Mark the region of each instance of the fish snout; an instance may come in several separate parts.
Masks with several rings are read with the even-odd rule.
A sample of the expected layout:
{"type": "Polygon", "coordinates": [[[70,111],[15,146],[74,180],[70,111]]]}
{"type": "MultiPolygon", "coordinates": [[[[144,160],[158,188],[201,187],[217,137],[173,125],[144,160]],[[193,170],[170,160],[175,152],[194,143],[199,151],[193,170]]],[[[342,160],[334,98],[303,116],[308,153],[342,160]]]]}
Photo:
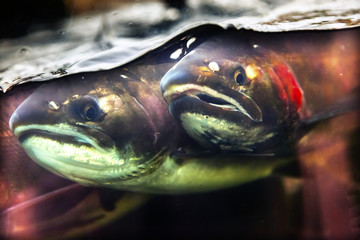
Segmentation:
{"type": "MultiPolygon", "coordinates": [[[[164,95],[165,96],[167,96],[166,92],[171,92],[173,91],[171,90],[177,86],[188,84],[192,82],[194,77],[193,77],[191,73],[186,71],[181,71],[177,69],[174,69],[170,70],[165,74],[161,80],[160,84],[161,90],[164,95]]],[[[165,97],[168,102],[169,99],[165,97]]]]}
{"type": "Polygon", "coordinates": [[[36,114],[36,111],[28,106],[30,105],[26,99],[14,112],[11,116],[9,122],[9,126],[12,132],[13,131],[14,132],[17,127],[20,126],[29,124],[32,120],[36,114]]]}
{"type": "Polygon", "coordinates": [[[55,121],[58,121],[59,116],[57,114],[53,114],[59,109],[59,105],[56,105],[57,109],[55,111],[54,108],[56,103],[49,103],[49,101],[38,99],[31,96],[19,105],[10,118],[9,122],[9,126],[12,131],[15,132],[16,128],[20,126],[35,124],[48,124],[55,121]]]}
{"type": "Polygon", "coordinates": [[[18,126],[18,123],[20,120],[19,116],[16,111],[15,111],[10,118],[9,123],[9,127],[11,131],[14,131],[14,125],[15,127],[18,126]]]}

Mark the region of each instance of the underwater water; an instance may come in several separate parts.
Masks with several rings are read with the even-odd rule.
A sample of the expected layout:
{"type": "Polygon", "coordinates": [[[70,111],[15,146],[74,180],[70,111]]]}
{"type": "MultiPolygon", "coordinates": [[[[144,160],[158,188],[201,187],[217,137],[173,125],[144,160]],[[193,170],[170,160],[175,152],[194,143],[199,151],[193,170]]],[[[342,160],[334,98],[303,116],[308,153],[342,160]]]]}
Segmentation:
{"type": "MultiPolygon", "coordinates": [[[[359,117],[357,102],[359,83],[359,28],[315,31],[297,31],[269,33],[246,30],[225,30],[212,26],[189,31],[148,52],[141,53],[164,40],[155,34],[144,38],[145,46],[121,38],[110,42],[129,47],[130,51],[140,52],[141,57],[117,58],[120,49],[109,47],[103,56],[92,45],[93,53],[86,48],[78,52],[79,63],[74,70],[62,66],[62,60],[68,61],[68,56],[55,61],[54,69],[64,69],[65,73],[53,71],[54,80],[42,83],[40,79],[12,87],[0,95],[0,235],[6,239],[65,239],[73,237],[84,239],[132,237],[189,237],[204,236],[275,239],[351,239],[359,236],[359,173],[358,169],[359,117]],[[302,115],[319,117],[314,119],[320,123],[309,129],[295,142],[291,154],[281,155],[263,153],[221,151],[201,145],[170,113],[160,85],[163,76],[180,61],[187,62],[187,52],[176,57],[179,50],[192,52],[196,57],[197,49],[206,48],[213,35],[226,36],[229,31],[242,43],[242,39],[271,51],[284,60],[296,78],[303,94],[302,115]],[[105,166],[123,166],[127,175],[96,178],[96,169],[102,169],[98,159],[112,159],[105,166]],[[45,162],[58,154],[79,161],[70,167],[45,162]],[[37,125],[36,129],[14,135],[16,127],[37,125]],[[88,168],[89,163],[97,165],[86,179],[80,174],[88,168]],[[133,169],[137,161],[142,164],[143,172],[133,169]],[[148,159],[160,159],[153,165],[146,165],[148,159]],[[31,150],[37,147],[47,154],[42,155],[31,150]],[[123,155],[136,159],[129,163],[126,158],[115,158],[123,155]],[[113,66],[111,55],[118,60],[118,65],[113,66]],[[193,38],[201,42],[193,44],[186,45],[193,38]],[[72,133],[73,127],[60,128],[64,126],[81,126],[72,133]],[[42,126],[57,126],[59,131],[42,126]],[[175,173],[173,178],[161,177],[175,173]],[[38,138],[32,146],[33,135],[38,138]],[[95,132],[96,128],[101,128],[101,134],[95,132]],[[16,110],[18,114],[10,120],[16,110]],[[113,147],[115,154],[110,156],[113,147]],[[28,102],[20,106],[28,98],[28,102]]],[[[266,54],[247,57],[256,65],[265,59],[272,64],[275,60],[266,54]]],[[[42,59],[33,64],[47,73],[52,71],[41,65],[42,59]]],[[[258,65],[263,76],[268,72],[265,65],[258,65]]],[[[2,79],[12,79],[12,74],[5,71],[2,79]]],[[[233,45],[220,45],[217,49],[237,47],[233,45]]],[[[265,102],[256,102],[261,111],[265,102]]],[[[44,44],[44,52],[50,44],[44,44]]],[[[25,63],[23,70],[29,71],[25,63]]]]}

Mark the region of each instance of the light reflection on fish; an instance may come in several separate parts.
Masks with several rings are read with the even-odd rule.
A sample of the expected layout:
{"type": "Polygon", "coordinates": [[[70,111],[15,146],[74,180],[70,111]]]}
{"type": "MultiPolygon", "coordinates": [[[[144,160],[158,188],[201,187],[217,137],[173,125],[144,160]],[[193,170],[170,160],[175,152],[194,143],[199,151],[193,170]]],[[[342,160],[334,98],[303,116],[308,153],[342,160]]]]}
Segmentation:
{"type": "Polygon", "coordinates": [[[337,110],[335,106],[332,110],[319,115],[310,117],[306,109],[303,92],[293,72],[284,59],[275,53],[256,44],[252,44],[241,34],[232,32],[213,36],[184,57],[164,75],[161,81],[161,87],[164,97],[169,104],[170,111],[174,118],[178,120],[190,136],[203,146],[211,150],[215,149],[225,152],[274,153],[278,155],[286,155],[292,152],[294,145],[305,132],[322,120],[327,119],[347,111],[348,109],[337,110]]]}

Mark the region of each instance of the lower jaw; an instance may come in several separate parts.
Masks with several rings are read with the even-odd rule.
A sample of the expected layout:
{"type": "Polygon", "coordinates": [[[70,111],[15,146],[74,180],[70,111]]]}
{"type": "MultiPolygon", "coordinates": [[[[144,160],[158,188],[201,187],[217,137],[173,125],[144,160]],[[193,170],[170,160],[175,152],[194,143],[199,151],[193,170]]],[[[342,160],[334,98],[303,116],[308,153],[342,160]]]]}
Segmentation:
{"type": "Polygon", "coordinates": [[[118,158],[118,154],[114,149],[110,149],[100,152],[96,149],[92,148],[87,145],[82,146],[66,143],[59,143],[56,141],[34,136],[26,139],[22,142],[22,145],[30,157],[38,164],[51,172],[66,178],[80,183],[86,185],[99,185],[101,181],[106,181],[106,178],[111,177],[124,162],[124,160],[118,158]]]}
{"type": "Polygon", "coordinates": [[[199,144],[211,150],[215,150],[218,149],[222,151],[229,152],[253,152],[252,146],[256,143],[256,134],[252,136],[249,133],[249,129],[244,128],[238,123],[226,120],[219,117],[204,114],[194,113],[184,113],[180,115],[180,120],[182,123],[182,125],[188,134],[194,138],[199,144]],[[240,136],[242,132],[244,135],[240,136]]]}

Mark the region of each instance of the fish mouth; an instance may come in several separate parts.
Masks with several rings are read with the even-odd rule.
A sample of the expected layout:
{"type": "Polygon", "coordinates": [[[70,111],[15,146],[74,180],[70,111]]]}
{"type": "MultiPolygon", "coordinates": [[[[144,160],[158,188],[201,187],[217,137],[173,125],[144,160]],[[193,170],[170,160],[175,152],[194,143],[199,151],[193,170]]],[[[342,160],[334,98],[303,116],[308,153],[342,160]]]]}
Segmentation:
{"type": "MultiPolygon", "coordinates": [[[[99,151],[102,152],[106,151],[94,138],[85,134],[81,133],[78,128],[68,126],[63,124],[49,125],[32,124],[30,125],[19,126],[14,129],[14,135],[18,137],[19,142],[22,143],[28,139],[35,136],[46,139],[50,139],[61,142],[69,144],[73,144],[79,146],[85,146],[94,148],[99,151]]],[[[107,137],[107,145],[113,145],[113,141],[107,137]]],[[[96,133],[105,136],[106,134],[101,132],[100,130],[96,130],[96,133]]]]}
{"type": "Polygon", "coordinates": [[[111,139],[106,139],[106,134],[100,131],[96,135],[86,135],[73,126],[65,124],[46,125],[32,124],[33,125],[18,126],[14,129],[14,133],[18,138],[22,146],[29,156],[42,167],[58,175],[87,186],[110,186],[126,180],[148,174],[155,170],[161,164],[163,149],[154,156],[147,158],[140,156],[132,149],[131,144],[119,150],[111,139]],[[112,146],[105,146],[101,143],[104,139],[112,143],[112,146]]]}
{"type": "MultiPolygon", "coordinates": [[[[106,139],[108,145],[112,142],[113,147],[106,147],[99,143],[93,136],[84,134],[77,128],[64,124],[49,125],[31,124],[27,125],[18,126],[14,129],[14,133],[18,138],[19,142],[27,153],[33,160],[46,169],[56,174],[85,185],[97,185],[98,178],[103,179],[110,177],[112,173],[116,172],[113,168],[118,168],[124,163],[124,159],[119,158],[118,152],[111,139],[106,139]]],[[[97,132],[98,136],[102,135],[100,139],[105,139],[105,133],[97,132]]]]}
{"type": "Polygon", "coordinates": [[[230,111],[243,114],[253,121],[258,122],[262,122],[262,114],[261,110],[257,104],[248,96],[242,92],[235,92],[235,97],[231,97],[213,89],[206,86],[202,86],[194,84],[185,84],[183,85],[173,85],[168,89],[164,91],[163,95],[167,102],[170,103],[174,100],[180,97],[185,96],[191,97],[198,100],[202,101],[202,102],[217,108],[219,110],[230,111]]]}

